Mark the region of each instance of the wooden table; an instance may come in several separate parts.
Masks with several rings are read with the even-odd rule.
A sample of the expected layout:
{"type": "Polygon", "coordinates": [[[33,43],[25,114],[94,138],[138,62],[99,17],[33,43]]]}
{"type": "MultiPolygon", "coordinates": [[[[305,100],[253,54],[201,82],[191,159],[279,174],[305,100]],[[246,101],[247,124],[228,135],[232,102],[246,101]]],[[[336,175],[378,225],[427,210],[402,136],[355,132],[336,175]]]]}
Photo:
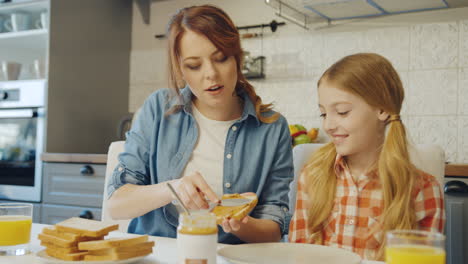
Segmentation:
{"type": "MultiPolygon", "coordinates": [[[[150,240],[155,241],[155,246],[153,249],[153,253],[137,263],[139,264],[157,264],[155,263],[173,264],[177,262],[176,239],[170,238],[150,236],[150,240]]],[[[40,242],[37,238],[37,235],[41,232],[43,227],[48,226],[41,224],[33,224],[32,228],[30,248],[33,253],[23,256],[0,256],[0,264],[32,264],[41,263],[39,258],[34,254],[44,249],[44,247],[40,246],[40,242]]],[[[108,237],[121,237],[127,234],[115,231],[110,233],[108,237]]],[[[363,261],[362,264],[384,264],[384,262],[367,261],[363,261]]],[[[217,264],[228,264],[228,262],[219,257],[218,256],[217,264]]]]}

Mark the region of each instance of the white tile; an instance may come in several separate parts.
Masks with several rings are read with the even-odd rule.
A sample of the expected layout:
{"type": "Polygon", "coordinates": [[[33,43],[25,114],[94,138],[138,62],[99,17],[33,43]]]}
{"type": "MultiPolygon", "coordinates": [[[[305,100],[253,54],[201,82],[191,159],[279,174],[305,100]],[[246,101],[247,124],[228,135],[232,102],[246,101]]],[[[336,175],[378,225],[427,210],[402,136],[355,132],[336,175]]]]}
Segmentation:
{"type": "Polygon", "coordinates": [[[400,78],[402,82],[405,96],[403,102],[402,108],[400,112],[400,114],[404,115],[408,113],[409,111],[410,106],[409,99],[410,90],[409,77],[409,73],[407,72],[398,72],[400,78]]]}
{"type": "Polygon", "coordinates": [[[326,67],[323,54],[325,49],[324,46],[324,42],[322,34],[312,33],[308,33],[310,34],[303,35],[302,50],[302,55],[304,62],[305,66],[304,75],[307,78],[311,76],[320,75],[322,74],[326,67]]]}
{"type": "Polygon", "coordinates": [[[377,53],[387,58],[393,65],[397,69],[403,71],[407,71],[409,67],[410,38],[410,32],[409,27],[398,27],[396,28],[385,28],[370,30],[364,33],[364,42],[363,44],[367,52],[377,53]]]}
{"type": "Polygon", "coordinates": [[[410,83],[408,100],[410,106],[408,111],[410,115],[448,115],[457,113],[457,69],[441,70],[436,70],[416,71],[410,72],[410,83]]]}
{"type": "Polygon", "coordinates": [[[324,39],[324,58],[325,68],[327,68],[345,56],[350,55],[357,53],[367,51],[363,44],[363,32],[341,32],[339,33],[332,33],[323,35],[324,39]]]}
{"type": "Polygon", "coordinates": [[[459,74],[458,79],[459,77],[458,86],[458,113],[461,115],[468,115],[468,68],[460,68],[459,70],[459,74]]]}
{"type": "Polygon", "coordinates": [[[413,141],[417,144],[436,144],[441,146],[445,151],[447,160],[451,162],[457,161],[457,134],[458,124],[456,116],[446,116],[438,117],[434,116],[414,117],[409,117],[410,121],[407,127],[408,127],[408,132],[413,141]]]}
{"type": "Polygon", "coordinates": [[[459,21],[460,39],[459,43],[460,47],[460,51],[459,62],[460,67],[468,67],[468,20],[462,20],[464,21],[459,21]]]}
{"type": "Polygon", "coordinates": [[[458,139],[458,153],[457,160],[454,162],[461,163],[468,163],[468,116],[464,115],[466,116],[459,116],[458,139]]]}
{"type": "Polygon", "coordinates": [[[423,69],[458,67],[458,25],[456,21],[451,23],[423,24],[411,26],[411,32],[410,41],[411,45],[410,50],[410,69],[423,69]]]}
{"type": "Polygon", "coordinates": [[[286,117],[307,115],[311,113],[317,115],[318,109],[316,101],[317,99],[316,93],[317,93],[312,81],[277,81],[269,87],[262,88],[262,96],[272,99],[276,110],[282,113],[286,117]]]}

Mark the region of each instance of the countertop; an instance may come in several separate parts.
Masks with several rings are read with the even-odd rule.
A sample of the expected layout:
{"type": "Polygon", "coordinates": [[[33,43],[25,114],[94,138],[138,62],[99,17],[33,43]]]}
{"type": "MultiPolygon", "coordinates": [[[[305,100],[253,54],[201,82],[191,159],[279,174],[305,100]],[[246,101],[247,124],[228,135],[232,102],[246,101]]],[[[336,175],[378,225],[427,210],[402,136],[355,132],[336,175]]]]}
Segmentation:
{"type": "Polygon", "coordinates": [[[41,160],[45,162],[50,162],[73,163],[85,163],[106,164],[107,162],[107,154],[88,154],[66,153],[43,153],[41,156],[41,160]]]}
{"type": "Polygon", "coordinates": [[[445,170],[445,175],[448,176],[449,176],[468,177],[468,164],[462,164],[450,163],[446,165],[445,170]]]}

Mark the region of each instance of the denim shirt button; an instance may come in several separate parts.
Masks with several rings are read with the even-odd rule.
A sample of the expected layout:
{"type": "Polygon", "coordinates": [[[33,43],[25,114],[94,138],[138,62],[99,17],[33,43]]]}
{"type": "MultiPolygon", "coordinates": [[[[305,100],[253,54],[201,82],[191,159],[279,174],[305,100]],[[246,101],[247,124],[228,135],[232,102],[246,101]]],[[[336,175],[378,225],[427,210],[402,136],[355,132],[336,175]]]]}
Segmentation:
{"type": "Polygon", "coordinates": [[[230,158],[231,160],[232,156],[231,154],[227,154],[226,156],[229,160],[230,158]]]}
{"type": "Polygon", "coordinates": [[[119,172],[122,172],[123,170],[122,166],[121,168],[120,166],[118,169],[119,172]]]}
{"type": "Polygon", "coordinates": [[[228,188],[232,187],[231,186],[231,185],[228,181],[226,184],[225,182],[225,187],[228,188]]]}
{"type": "Polygon", "coordinates": [[[283,206],[283,211],[286,212],[288,212],[288,208],[284,207],[283,206]]]}
{"type": "Polygon", "coordinates": [[[236,125],[235,127],[234,125],[232,128],[232,131],[236,131],[237,129],[236,125]]]}

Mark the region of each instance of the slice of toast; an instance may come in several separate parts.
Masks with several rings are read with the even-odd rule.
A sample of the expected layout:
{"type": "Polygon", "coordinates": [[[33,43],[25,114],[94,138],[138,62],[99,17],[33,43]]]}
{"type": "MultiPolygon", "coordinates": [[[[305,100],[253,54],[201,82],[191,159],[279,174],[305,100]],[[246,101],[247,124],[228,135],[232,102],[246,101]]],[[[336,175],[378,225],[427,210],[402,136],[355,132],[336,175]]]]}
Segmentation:
{"type": "Polygon", "coordinates": [[[102,237],[97,237],[79,236],[81,235],[65,232],[63,232],[56,229],[55,226],[48,226],[50,227],[45,227],[42,229],[42,233],[49,235],[51,235],[65,240],[72,241],[77,241],[79,242],[84,241],[97,240],[95,239],[100,238],[102,237]]]}
{"type": "Polygon", "coordinates": [[[77,217],[73,217],[56,224],[56,229],[61,232],[66,232],[81,235],[79,236],[99,237],[107,235],[110,232],[118,229],[118,224],[111,224],[99,221],[86,219],[77,217]]]}
{"type": "Polygon", "coordinates": [[[118,247],[114,247],[96,250],[89,250],[89,255],[99,256],[102,255],[110,255],[116,253],[134,252],[136,251],[150,249],[155,245],[155,241],[149,241],[147,242],[139,243],[126,246],[118,247]]]}
{"type": "Polygon", "coordinates": [[[225,206],[219,205],[214,208],[212,212],[216,215],[217,219],[217,224],[220,225],[224,219],[228,218],[232,218],[237,220],[241,220],[246,216],[254,209],[258,202],[257,196],[253,192],[252,193],[242,195],[238,194],[227,194],[223,195],[222,199],[240,199],[238,198],[250,199],[251,201],[250,203],[238,206],[225,206]]]}
{"type": "Polygon", "coordinates": [[[46,248],[46,252],[49,256],[63,260],[72,261],[76,261],[83,260],[85,255],[87,254],[87,252],[73,253],[64,253],[48,248],[46,248]]]}
{"type": "Polygon", "coordinates": [[[113,247],[122,247],[129,246],[140,243],[147,242],[148,240],[148,235],[141,235],[143,236],[138,235],[138,236],[119,238],[112,238],[104,240],[97,241],[79,242],[77,247],[81,250],[96,250],[105,249],[113,247]]]}
{"type": "Polygon", "coordinates": [[[152,248],[146,248],[148,249],[136,250],[132,252],[114,252],[108,255],[101,255],[97,256],[93,255],[85,255],[84,258],[85,261],[103,261],[116,260],[120,260],[132,258],[142,256],[144,256],[152,253],[152,248]]]}
{"type": "Polygon", "coordinates": [[[49,243],[54,245],[58,247],[64,247],[62,248],[69,247],[76,247],[78,243],[78,241],[72,241],[57,237],[52,235],[40,233],[39,235],[38,233],[38,239],[42,242],[49,243]]]}
{"type": "Polygon", "coordinates": [[[59,252],[68,254],[69,253],[78,253],[80,252],[77,246],[71,247],[60,247],[55,245],[51,243],[45,242],[41,242],[40,245],[46,247],[46,248],[54,250],[59,252]]]}
{"type": "Polygon", "coordinates": [[[52,244],[57,247],[63,247],[61,248],[72,247],[77,247],[78,243],[81,241],[99,240],[103,240],[103,236],[99,237],[90,238],[88,237],[84,238],[80,238],[77,240],[69,240],[52,235],[43,233],[39,233],[41,234],[38,234],[38,239],[42,242],[44,242],[52,244]]]}

